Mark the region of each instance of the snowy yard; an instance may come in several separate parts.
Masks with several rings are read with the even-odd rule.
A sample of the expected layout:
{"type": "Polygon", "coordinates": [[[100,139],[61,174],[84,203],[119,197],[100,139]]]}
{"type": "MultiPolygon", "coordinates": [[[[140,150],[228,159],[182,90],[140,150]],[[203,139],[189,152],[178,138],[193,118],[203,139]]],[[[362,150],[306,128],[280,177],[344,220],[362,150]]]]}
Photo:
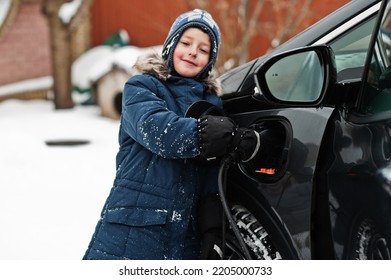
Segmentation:
{"type": "MultiPolygon", "coordinates": [[[[184,261],[178,262],[134,261],[130,263],[105,261],[98,263],[80,261],[88,245],[104,202],[110,190],[114,178],[118,128],[119,122],[101,117],[97,107],[77,107],[71,110],[54,110],[51,101],[17,101],[13,100],[0,102],[0,171],[0,261],[1,265],[0,276],[5,279],[119,279],[118,271],[126,265],[130,268],[135,267],[164,267],[167,271],[175,266],[181,269],[190,268],[202,269],[206,273],[196,279],[210,279],[215,262],[206,261],[192,262],[184,261]],[[87,140],[91,142],[87,145],[63,147],[45,145],[46,140],[87,140]]],[[[278,279],[285,279],[295,275],[300,275],[301,279],[313,279],[319,269],[330,268],[326,277],[365,278],[384,275],[389,267],[388,262],[359,262],[341,262],[323,261],[312,263],[309,270],[307,261],[294,262],[290,261],[266,262],[261,264],[272,267],[278,279]]],[[[237,261],[222,261],[221,267],[235,265],[240,268],[244,264],[237,261]]],[[[127,276],[133,279],[146,279],[152,276],[127,276]]],[[[230,275],[226,279],[243,279],[237,275],[230,275]]],[[[171,279],[188,279],[181,276],[167,276],[171,279]]],[[[247,261],[247,265],[259,266],[258,262],[247,261]]],[[[252,279],[260,275],[241,275],[252,279]]]]}
{"type": "Polygon", "coordinates": [[[119,122],[101,117],[98,107],[92,106],[78,106],[71,110],[55,110],[51,101],[25,101],[9,100],[0,103],[0,224],[0,260],[77,260],[81,259],[87,247],[104,202],[110,190],[115,172],[115,157],[118,146],[117,137],[119,122]],[[89,144],[77,146],[47,146],[45,140],[88,140],[89,144]]]}

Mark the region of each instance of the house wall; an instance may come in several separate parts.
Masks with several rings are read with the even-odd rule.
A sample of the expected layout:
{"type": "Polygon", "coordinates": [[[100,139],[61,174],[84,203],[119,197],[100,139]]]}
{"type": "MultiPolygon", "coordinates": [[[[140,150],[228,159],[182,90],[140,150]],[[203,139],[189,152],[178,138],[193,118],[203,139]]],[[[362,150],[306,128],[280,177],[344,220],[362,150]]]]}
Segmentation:
{"type": "Polygon", "coordinates": [[[131,44],[141,47],[156,45],[160,45],[167,35],[169,27],[179,13],[186,11],[188,6],[187,1],[169,0],[149,0],[145,1],[133,0],[116,0],[115,3],[110,0],[94,0],[91,13],[92,27],[92,46],[98,45],[111,34],[121,29],[126,29],[130,36],[131,44]]]}
{"type": "Polygon", "coordinates": [[[41,1],[31,1],[20,1],[21,3],[15,6],[15,14],[2,32],[0,39],[0,85],[12,83],[23,80],[35,78],[44,76],[51,75],[50,52],[49,30],[46,19],[41,13],[41,1]]]}
{"type": "MultiPolygon", "coordinates": [[[[189,1],[167,0],[149,0],[145,1],[133,0],[95,0],[91,9],[91,33],[88,25],[78,29],[74,44],[82,45],[82,48],[75,47],[74,56],[80,53],[80,49],[84,48],[90,42],[92,47],[98,45],[111,34],[121,29],[126,29],[131,37],[131,44],[142,47],[162,44],[167,35],[168,30],[177,15],[190,9],[189,1]]],[[[46,17],[41,12],[42,0],[13,0],[11,15],[7,21],[0,29],[0,86],[25,80],[52,75],[51,62],[49,27],[46,17]]],[[[315,11],[310,14],[315,17],[308,17],[305,22],[307,26],[349,1],[347,0],[315,0],[313,6],[315,11]]],[[[252,45],[251,57],[256,57],[265,51],[259,47],[260,42],[255,41],[252,45]]]]}
{"type": "MultiPolygon", "coordinates": [[[[179,14],[191,9],[189,1],[167,0],[149,0],[145,1],[133,0],[116,0],[115,2],[110,0],[94,0],[91,13],[92,29],[92,45],[95,46],[100,44],[111,34],[121,29],[126,29],[130,36],[131,44],[142,47],[162,44],[166,37],[169,29],[172,23],[179,14]]],[[[314,0],[311,7],[312,10],[299,28],[296,33],[304,29],[338,8],[349,2],[349,0],[314,0]]],[[[264,53],[270,45],[269,40],[258,36],[252,43],[250,47],[250,59],[258,56],[264,53]]],[[[211,11],[212,15],[215,12],[211,11]]]]}

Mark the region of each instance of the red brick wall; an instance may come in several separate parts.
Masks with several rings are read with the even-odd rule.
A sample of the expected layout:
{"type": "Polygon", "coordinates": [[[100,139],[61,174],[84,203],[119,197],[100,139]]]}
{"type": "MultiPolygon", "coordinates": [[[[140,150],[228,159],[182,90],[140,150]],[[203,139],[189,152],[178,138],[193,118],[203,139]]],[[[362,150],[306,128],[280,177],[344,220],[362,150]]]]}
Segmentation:
{"type": "Polygon", "coordinates": [[[26,2],[19,5],[19,10],[13,20],[9,27],[0,39],[0,85],[16,82],[22,80],[51,75],[49,30],[46,19],[41,13],[41,2],[26,2]]]}

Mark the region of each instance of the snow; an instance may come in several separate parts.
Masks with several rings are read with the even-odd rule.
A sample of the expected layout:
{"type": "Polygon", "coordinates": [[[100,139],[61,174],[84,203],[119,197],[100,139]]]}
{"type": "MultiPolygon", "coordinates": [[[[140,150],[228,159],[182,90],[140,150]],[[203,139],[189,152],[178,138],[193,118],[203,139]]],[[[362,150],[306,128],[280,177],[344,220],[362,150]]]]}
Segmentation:
{"type": "Polygon", "coordinates": [[[32,79],[25,80],[18,82],[1,86],[0,87],[0,96],[8,95],[11,94],[24,92],[27,90],[31,91],[40,90],[51,88],[53,84],[53,80],[52,76],[47,76],[43,77],[32,79]]]}
{"type": "Polygon", "coordinates": [[[131,72],[131,68],[134,64],[139,56],[146,55],[155,52],[160,53],[162,49],[161,45],[142,48],[135,46],[124,46],[119,48],[105,45],[101,45],[93,48],[80,55],[72,65],[72,70],[71,72],[73,85],[83,90],[91,87],[92,85],[115,67],[122,69],[129,73],[131,72]]]}
{"type": "Polygon", "coordinates": [[[76,13],[79,8],[81,4],[81,0],[73,0],[73,1],[62,4],[62,5],[59,11],[59,17],[62,21],[64,24],[68,24],[76,13]]]}
{"type": "Polygon", "coordinates": [[[72,65],[71,71],[72,83],[81,89],[90,88],[93,82],[97,81],[97,80],[110,71],[113,67],[111,60],[113,59],[113,53],[114,49],[109,46],[98,46],[87,51],[78,57],[72,65]]]}
{"type": "Polygon", "coordinates": [[[11,1],[9,0],[0,0],[0,26],[2,25],[8,13],[9,7],[10,9],[11,1]]]}
{"type": "Polygon", "coordinates": [[[104,202],[111,188],[115,173],[115,156],[118,148],[117,139],[119,122],[102,117],[97,106],[78,106],[73,109],[55,110],[52,102],[41,100],[30,101],[8,100],[0,103],[0,129],[1,133],[0,144],[0,222],[1,226],[0,237],[0,260],[80,260],[86,250],[104,202]],[[45,140],[88,140],[89,144],[77,146],[46,146],[45,140]]]}
{"type": "Polygon", "coordinates": [[[145,56],[152,53],[161,53],[164,46],[160,45],[145,47],[141,48],[139,47],[128,45],[130,46],[126,46],[116,49],[116,50],[113,57],[113,64],[120,68],[129,70],[140,56],[145,56]]]}

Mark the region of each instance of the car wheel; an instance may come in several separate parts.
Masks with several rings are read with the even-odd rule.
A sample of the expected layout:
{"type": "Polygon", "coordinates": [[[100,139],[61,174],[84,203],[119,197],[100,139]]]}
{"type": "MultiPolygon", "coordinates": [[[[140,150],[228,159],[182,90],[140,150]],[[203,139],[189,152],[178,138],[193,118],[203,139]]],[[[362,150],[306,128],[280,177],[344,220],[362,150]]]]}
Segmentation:
{"type": "Polygon", "coordinates": [[[389,239],[380,232],[373,221],[369,217],[365,217],[360,219],[353,230],[353,234],[352,236],[353,240],[351,252],[349,255],[349,259],[364,260],[391,260],[391,254],[390,243],[389,239]]]}
{"type": "MultiPolygon", "coordinates": [[[[270,237],[263,226],[261,224],[254,216],[254,215],[243,206],[238,204],[233,204],[231,207],[231,211],[235,222],[238,227],[246,245],[247,245],[254,259],[263,260],[273,260],[282,259],[280,254],[274,245],[270,237]]],[[[228,234],[226,241],[226,246],[229,250],[230,254],[229,259],[245,259],[245,255],[240,248],[240,247],[233,237],[233,234],[228,234]]]]}

